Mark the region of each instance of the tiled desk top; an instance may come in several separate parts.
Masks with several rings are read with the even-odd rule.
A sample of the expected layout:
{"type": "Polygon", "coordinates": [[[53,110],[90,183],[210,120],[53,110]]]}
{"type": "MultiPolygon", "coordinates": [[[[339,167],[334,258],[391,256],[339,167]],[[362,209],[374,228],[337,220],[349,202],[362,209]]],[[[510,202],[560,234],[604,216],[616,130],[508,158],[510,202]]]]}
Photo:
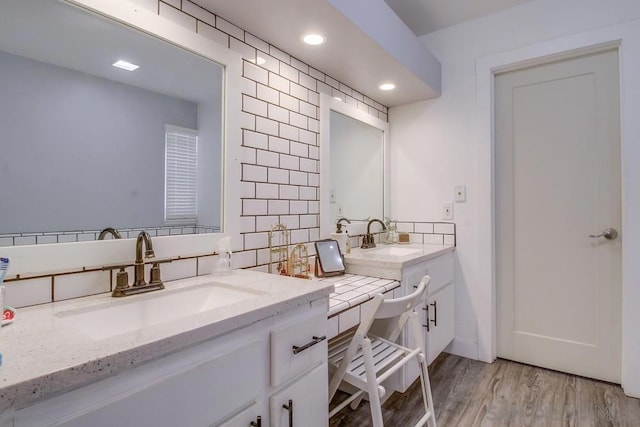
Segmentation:
{"type": "Polygon", "coordinates": [[[346,275],[319,279],[324,282],[331,283],[335,286],[334,292],[330,294],[330,303],[328,317],[331,318],[337,315],[361,304],[373,298],[376,293],[384,293],[394,289],[400,287],[400,281],[352,274],[344,274],[346,275]]]}

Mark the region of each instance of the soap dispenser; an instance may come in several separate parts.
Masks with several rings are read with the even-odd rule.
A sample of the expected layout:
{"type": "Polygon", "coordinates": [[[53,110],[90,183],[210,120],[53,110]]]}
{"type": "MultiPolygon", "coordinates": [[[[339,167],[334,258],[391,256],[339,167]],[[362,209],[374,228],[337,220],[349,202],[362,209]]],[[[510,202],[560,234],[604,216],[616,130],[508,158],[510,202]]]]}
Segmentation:
{"type": "Polygon", "coordinates": [[[331,234],[331,239],[336,240],[342,254],[347,253],[347,242],[349,238],[347,231],[343,232],[342,227],[342,221],[350,222],[347,218],[342,218],[337,221],[336,226],[336,232],[331,234]]]}

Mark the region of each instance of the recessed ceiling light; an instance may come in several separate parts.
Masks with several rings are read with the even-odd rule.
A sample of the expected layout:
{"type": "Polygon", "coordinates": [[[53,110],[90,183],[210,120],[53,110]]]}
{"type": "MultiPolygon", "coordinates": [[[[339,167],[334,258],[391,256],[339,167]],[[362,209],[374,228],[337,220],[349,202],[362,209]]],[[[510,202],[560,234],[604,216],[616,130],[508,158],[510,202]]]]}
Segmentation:
{"type": "Polygon", "coordinates": [[[123,60],[119,60],[111,65],[115,67],[123,69],[129,71],[133,71],[139,68],[139,66],[135,64],[123,60]]]}
{"type": "Polygon", "coordinates": [[[306,44],[313,45],[319,45],[323,43],[325,38],[321,35],[317,34],[307,34],[302,37],[302,39],[306,44]]]}
{"type": "Polygon", "coordinates": [[[380,89],[384,91],[387,91],[392,90],[395,88],[395,84],[391,83],[384,83],[379,86],[379,90],[380,89]]]}

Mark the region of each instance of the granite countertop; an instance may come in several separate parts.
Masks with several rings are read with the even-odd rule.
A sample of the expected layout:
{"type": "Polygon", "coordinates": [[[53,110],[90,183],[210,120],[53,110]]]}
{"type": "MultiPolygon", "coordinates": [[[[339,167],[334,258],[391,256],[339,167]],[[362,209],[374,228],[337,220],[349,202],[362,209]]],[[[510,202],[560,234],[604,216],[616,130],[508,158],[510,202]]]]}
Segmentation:
{"type": "Polygon", "coordinates": [[[245,270],[234,270],[231,274],[224,276],[202,276],[165,283],[167,290],[117,299],[105,294],[19,309],[14,322],[0,329],[0,350],[4,358],[0,371],[0,412],[12,407],[21,409],[37,400],[87,384],[125,369],[203,341],[211,339],[312,301],[328,297],[334,288],[333,283],[292,278],[245,270]],[[251,298],[183,316],[173,314],[170,321],[157,321],[151,325],[117,334],[92,335],[82,331],[82,326],[69,321],[71,313],[86,313],[121,304],[137,303],[165,293],[183,293],[187,288],[211,286],[211,280],[230,288],[239,286],[255,292],[251,298]]]}

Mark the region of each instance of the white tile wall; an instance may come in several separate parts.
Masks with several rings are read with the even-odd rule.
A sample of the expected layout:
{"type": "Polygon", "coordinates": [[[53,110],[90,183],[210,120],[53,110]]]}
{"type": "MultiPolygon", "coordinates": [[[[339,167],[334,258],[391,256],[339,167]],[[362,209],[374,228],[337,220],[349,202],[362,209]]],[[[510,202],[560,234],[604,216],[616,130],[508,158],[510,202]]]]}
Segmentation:
{"type": "MultiPolygon", "coordinates": [[[[110,271],[98,271],[96,272],[91,272],[54,276],[54,283],[55,288],[54,297],[54,301],[58,301],[90,295],[102,293],[110,291],[110,271]]],[[[21,285],[23,283],[17,282],[21,285]]]]}

